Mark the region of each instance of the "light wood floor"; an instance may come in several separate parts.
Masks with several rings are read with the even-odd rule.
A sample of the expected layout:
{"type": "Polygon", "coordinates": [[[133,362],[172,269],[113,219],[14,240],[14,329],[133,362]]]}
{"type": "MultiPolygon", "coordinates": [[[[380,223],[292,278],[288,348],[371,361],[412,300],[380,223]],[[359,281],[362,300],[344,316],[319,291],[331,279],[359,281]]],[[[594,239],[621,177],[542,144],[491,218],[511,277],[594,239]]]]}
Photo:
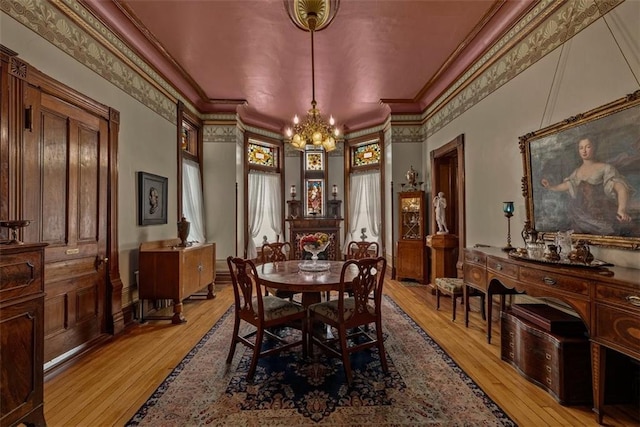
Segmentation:
{"type": "MultiPolygon", "coordinates": [[[[45,417],[49,426],[123,426],[178,363],[232,304],[233,294],[230,285],[217,286],[217,298],[213,300],[187,300],[184,305],[184,312],[188,322],[182,325],[171,325],[169,321],[154,320],[129,328],[125,332],[81,359],[66,370],[45,383],[45,417]]],[[[389,295],[423,328],[440,344],[491,398],[495,401],[521,426],[596,426],[594,417],[589,407],[565,407],[560,405],[546,392],[522,378],[511,366],[500,360],[500,338],[499,323],[494,321],[492,345],[486,343],[483,322],[478,312],[471,313],[470,328],[464,328],[463,310],[458,308],[460,317],[452,323],[450,300],[443,297],[440,311],[435,310],[434,298],[425,286],[405,286],[395,281],[387,280],[384,292],[389,295]]],[[[611,426],[640,426],[638,407],[606,406],[605,424],[611,426]]]]}

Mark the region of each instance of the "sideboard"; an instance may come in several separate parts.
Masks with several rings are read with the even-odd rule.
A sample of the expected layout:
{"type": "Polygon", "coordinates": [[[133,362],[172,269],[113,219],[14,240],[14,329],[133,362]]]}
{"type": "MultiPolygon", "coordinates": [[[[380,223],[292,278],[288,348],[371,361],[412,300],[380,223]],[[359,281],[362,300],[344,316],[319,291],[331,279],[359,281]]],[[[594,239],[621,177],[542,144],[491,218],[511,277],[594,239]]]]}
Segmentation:
{"type": "Polygon", "coordinates": [[[43,392],[44,336],[44,248],[47,244],[0,244],[0,369],[2,373],[0,383],[0,426],[10,426],[22,424],[33,426],[45,426],[43,392]]]}
{"type": "Polygon", "coordinates": [[[180,247],[180,239],[165,240],[141,243],[139,249],[139,298],[155,300],[162,299],[173,299],[173,312],[172,323],[178,324],[186,321],[182,313],[182,300],[207,286],[207,299],[214,299],[215,261],[215,243],[195,243],[187,247],[180,247]]]}
{"type": "MultiPolygon", "coordinates": [[[[584,322],[588,330],[590,339],[594,410],[597,422],[602,423],[603,415],[606,356],[607,349],[612,349],[640,361],[640,338],[637,333],[640,329],[640,269],[616,267],[594,268],[545,263],[513,258],[498,248],[465,248],[463,273],[465,284],[487,294],[486,302],[487,318],[491,319],[492,295],[505,293],[505,289],[520,292],[536,297],[551,297],[559,299],[572,307],[584,322]]],[[[468,288],[464,286],[465,322],[468,322],[468,288]]],[[[489,341],[491,334],[490,320],[487,325],[487,336],[489,341]]]]}

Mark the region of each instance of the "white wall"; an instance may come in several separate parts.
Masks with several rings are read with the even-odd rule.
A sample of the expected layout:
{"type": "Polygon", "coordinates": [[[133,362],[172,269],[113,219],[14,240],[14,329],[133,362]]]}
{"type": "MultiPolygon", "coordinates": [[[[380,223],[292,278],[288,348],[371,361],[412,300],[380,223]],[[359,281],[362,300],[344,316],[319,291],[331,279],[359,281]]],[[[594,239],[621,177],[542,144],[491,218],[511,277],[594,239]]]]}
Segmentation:
{"type": "MultiPolygon", "coordinates": [[[[467,225],[467,247],[479,243],[503,247],[506,243],[507,223],[502,211],[502,201],[515,200],[515,212],[511,225],[513,243],[522,245],[520,235],[526,216],[520,181],[524,172],[517,137],[623,97],[639,89],[640,63],[640,1],[626,1],[605,17],[621,45],[624,53],[633,68],[633,73],[603,19],[592,24],[560,48],[546,56],[430,137],[425,144],[426,153],[445,144],[459,134],[465,134],[465,166],[467,225]]],[[[623,250],[592,248],[596,257],[623,266],[640,267],[640,253],[623,250]]]]}
{"type": "MultiPolygon", "coordinates": [[[[203,165],[203,184],[204,192],[207,241],[216,243],[217,272],[227,270],[225,259],[230,255],[235,256],[236,239],[235,228],[236,207],[235,190],[237,161],[236,156],[236,144],[232,142],[210,142],[204,144],[203,165]]],[[[237,248],[242,255],[241,248],[237,248]]]]}

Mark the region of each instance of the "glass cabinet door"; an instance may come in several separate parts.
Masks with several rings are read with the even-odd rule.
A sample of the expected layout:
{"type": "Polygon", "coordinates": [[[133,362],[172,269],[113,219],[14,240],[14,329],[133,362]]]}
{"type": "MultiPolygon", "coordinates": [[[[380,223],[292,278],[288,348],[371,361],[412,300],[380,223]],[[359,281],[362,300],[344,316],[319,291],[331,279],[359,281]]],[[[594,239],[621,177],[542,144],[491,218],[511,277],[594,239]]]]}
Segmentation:
{"type": "Polygon", "coordinates": [[[404,240],[411,240],[422,239],[423,235],[423,211],[422,213],[423,198],[418,195],[403,195],[401,192],[400,197],[400,238],[404,240]]]}

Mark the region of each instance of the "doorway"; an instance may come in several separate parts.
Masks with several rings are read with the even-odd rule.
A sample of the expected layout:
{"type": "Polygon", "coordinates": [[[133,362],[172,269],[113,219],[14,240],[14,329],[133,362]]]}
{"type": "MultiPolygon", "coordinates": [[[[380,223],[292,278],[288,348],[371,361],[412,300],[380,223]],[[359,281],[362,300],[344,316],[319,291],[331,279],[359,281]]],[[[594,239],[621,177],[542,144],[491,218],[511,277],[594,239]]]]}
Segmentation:
{"type": "MultiPolygon", "coordinates": [[[[431,152],[431,184],[432,198],[439,192],[443,192],[447,200],[447,207],[445,211],[445,218],[449,233],[458,237],[458,248],[453,252],[452,257],[446,262],[455,263],[455,267],[460,274],[462,267],[462,258],[463,250],[466,245],[466,225],[465,221],[466,215],[465,207],[464,156],[464,135],[462,134],[451,141],[436,149],[431,152]]],[[[437,226],[434,215],[431,215],[430,228],[430,234],[436,234],[437,226]]]]}

